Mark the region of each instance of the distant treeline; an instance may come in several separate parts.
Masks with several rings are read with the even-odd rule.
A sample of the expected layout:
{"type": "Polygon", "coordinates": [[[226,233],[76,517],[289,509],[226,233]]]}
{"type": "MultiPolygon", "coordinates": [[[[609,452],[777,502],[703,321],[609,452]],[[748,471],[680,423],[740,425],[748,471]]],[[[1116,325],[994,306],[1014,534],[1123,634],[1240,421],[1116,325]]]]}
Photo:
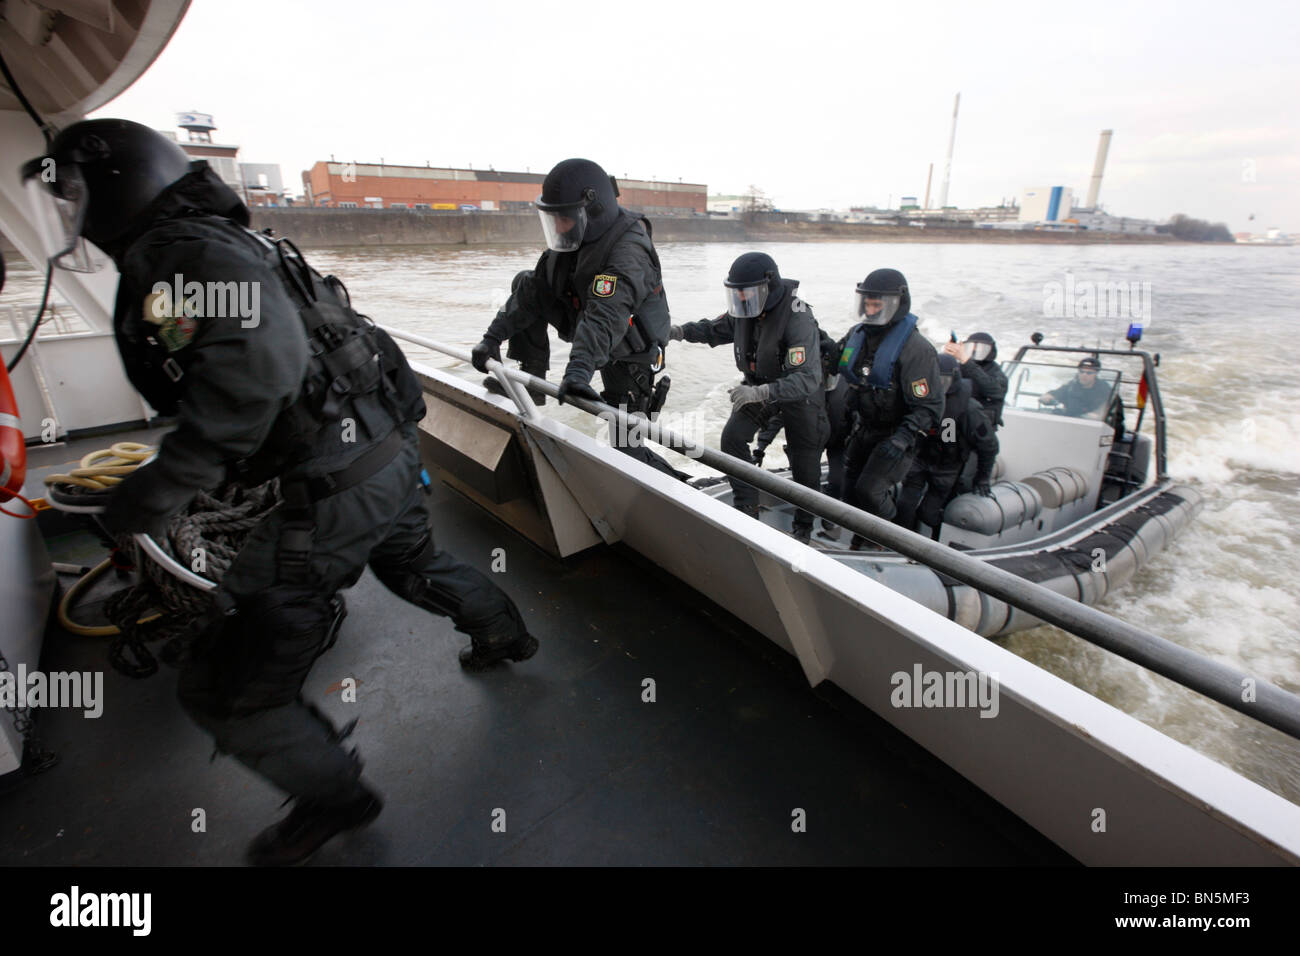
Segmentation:
{"type": "Polygon", "coordinates": [[[1211,223],[1181,214],[1173,216],[1168,224],[1156,226],[1156,232],[1169,234],[1179,240],[1209,242],[1213,241],[1232,242],[1233,237],[1224,223],[1211,223]]]}

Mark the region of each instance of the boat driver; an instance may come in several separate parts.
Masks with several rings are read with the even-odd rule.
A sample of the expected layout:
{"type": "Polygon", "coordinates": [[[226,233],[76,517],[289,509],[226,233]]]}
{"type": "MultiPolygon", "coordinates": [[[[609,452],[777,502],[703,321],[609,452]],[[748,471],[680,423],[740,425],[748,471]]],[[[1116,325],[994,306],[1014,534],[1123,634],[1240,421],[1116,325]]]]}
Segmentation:
{"type": "Polygon", "coordinates": [[[1100,362],[1096,357],[1087,356],[1078,363],[1076,377],[1057,389],[1045,393],[1038,399],[1042,405],[1055,406],[1057,414],[1073,417],[1085,417],[1103,407],[1110,395],[1111,389],[1108,384],[1099,380],[1100,362]]]}

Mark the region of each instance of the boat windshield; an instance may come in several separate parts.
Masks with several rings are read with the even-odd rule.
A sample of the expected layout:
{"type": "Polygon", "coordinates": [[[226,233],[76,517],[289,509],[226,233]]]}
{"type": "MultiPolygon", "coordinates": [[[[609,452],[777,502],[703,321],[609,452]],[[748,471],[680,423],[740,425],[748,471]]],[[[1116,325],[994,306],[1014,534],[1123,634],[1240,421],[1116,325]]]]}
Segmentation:
{"type": "Polygon", "coordinates": [[[1100,420],[1106,415],[1120,380],[1120,371],[1103,367],[1095,370],[1068,365],[1022,362],[1012,362],[1006,369],[1008,381],[1007,407],[1072,417],[1100,420]]]}

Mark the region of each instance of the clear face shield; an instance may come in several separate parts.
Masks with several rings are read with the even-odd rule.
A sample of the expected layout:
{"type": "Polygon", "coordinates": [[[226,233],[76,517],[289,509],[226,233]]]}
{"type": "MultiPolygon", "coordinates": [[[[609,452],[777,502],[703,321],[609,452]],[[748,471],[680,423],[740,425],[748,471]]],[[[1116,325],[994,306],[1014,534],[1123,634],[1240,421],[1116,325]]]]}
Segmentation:
{"type": "Polygon", "coordinates": [[[967,340],[971,360],[978,362],[982,362],[988,359],[992,352],[993,346],[991,343],[967,340]]]}
{"type": "Polygon", "coordinates": [[[858,291],[855,296],[854,321],[874,326],[887,325],[897,314],[901,305],[901,295],[858,291]]]}
{"type": "Polygon", "coordinates": [[[539,205],[537,208],[542,225],[548,249],[559,252],[567,252],[577,250],[581,244],[588,222],[585,206],[579,205],[563,207],[545,208],[539,205]]]}
{"type": "Polygon", "coordinates": [[[734,318],[754,318],[763,312],[770,288],[766,279],[757,284],[742,286],[724,285],[727,299],[727,313],[734,318]]]}
{"type": "Polygon", "coordinates": [[[959,373],[955,372],[951,372],[945,373],[941,371],[939,378],[940,382],[941,391],[946,394],[951,391],[953,386],[960,378],[959,373]]]}
{"type": "Polygon", "coordinates": [[[78,166],[74,162],[57,168],[53,158],[43,157],[28,162],[23,169],[24,186],[33,220],[49,257],[56,267],[69,271],[90,273],[96,271],[86,243],[80,234],[85,219],[89,196],[78,166]]]}

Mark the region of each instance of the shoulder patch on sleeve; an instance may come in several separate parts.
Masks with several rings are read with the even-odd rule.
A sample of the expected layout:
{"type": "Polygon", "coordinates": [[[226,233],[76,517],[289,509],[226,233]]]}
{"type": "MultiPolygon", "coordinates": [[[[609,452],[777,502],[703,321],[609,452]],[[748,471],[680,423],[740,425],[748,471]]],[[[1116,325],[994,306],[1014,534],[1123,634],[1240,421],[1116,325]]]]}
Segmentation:
{"type": "Polygon", "coordinates": [[[592,293],[599,297],[608,297],[613,295],[617,286],[618,277],[613,275],[601,274],[594,277],[592,289],[592,293]]]}
{"type": "Polygon", "coordinates": [[[170,316],[164,319],[158,330],[158,337],[169,352],[179,351],[190,343],[197,329],[197,321],[194,317],[183,315],[178,316],[170,316]]]}
{"type": "Polygon", "coordinates": [[[792,367],[804,364],[806,357],[806,351],[804,346],[789,348],[787,355],[787,365],[792,367]]]}
{"type": "Polygon", "coordinates": [[[910,387],[914,395],[918,398],[926,398],[929,393],[929,387],[927,379],[923,378],[912,382],[910,387]]]}

